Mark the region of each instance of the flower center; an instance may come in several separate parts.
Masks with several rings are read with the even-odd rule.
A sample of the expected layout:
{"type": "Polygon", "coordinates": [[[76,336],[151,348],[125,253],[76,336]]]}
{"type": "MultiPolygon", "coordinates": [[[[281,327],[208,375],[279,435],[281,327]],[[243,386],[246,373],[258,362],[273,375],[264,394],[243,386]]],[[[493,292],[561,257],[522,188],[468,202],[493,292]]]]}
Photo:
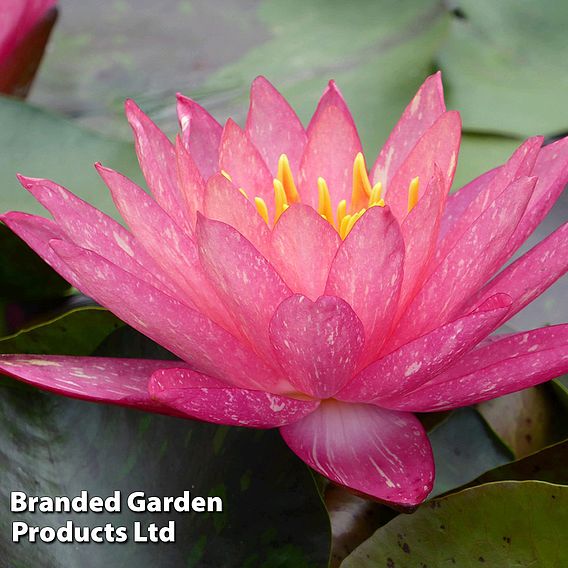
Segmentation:
{"type": "MultiPolygon", "coordinates": [[[[318,213],[336,229],[342,239],[345,239],[355,224],[368,209],[375,206],[384,207],[385,201],[382,196],[382,185],[379,181],[373,186],[369,179],[363,154],[358,153],[354,161],[352,191],[349,208],[345,199],[340,201],[337,205],[334,217],[328,184],[322,176],[317,179],[318,191],[318,213]]],[[[282,154],[279,158],[277,176],[273,181],[275,200],[275,206],[274,223],[276,223],[281,215],[290,205],[301,201],[286,154],[282,154]]],[[[409,184],[408,193],[408,211],[410,212],[418,201],[419,187],[419,178],[415,176],[409,184]]],[[[269,226],[270,219],[267,205],[261,197],[254,197],[254,203],[259,214],[269,226]]],[[[230,174],[222,170],[221,173],[232,182],[230,174]]],[[[243,188],[238,189],[249,200],[248,195],[243,188]]]]}

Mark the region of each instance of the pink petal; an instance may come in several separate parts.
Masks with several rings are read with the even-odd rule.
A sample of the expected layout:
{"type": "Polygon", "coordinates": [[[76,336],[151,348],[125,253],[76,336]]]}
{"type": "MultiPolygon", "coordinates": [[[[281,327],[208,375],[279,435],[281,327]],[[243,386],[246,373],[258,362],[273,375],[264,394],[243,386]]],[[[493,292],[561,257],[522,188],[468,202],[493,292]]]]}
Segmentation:
{"type": "Polygon", "coordinates": [[[285,99],[265,77],[258,77],[252,82],[250,98],[250,105],[245,128],[247,135],[258,150],[274,176],[277,172],[278,161],[281,154],[286,153],[293,171],[298,170],[306,141],[305,129],[294,111],[285,99]]]}
{"type": "Polygon", "coordinates": [[[292,293],[269,263],[247,239],[231,226],[199,216],[197,226],[197,241],[201,262],[210,280],[213,284],[219,296],[235,319],[244,336],[248,338],[256,351],[269,361],[274,357],[268,334],[269,323],[279,304],[292,293]]]}
{"type": "Polygon", "coordinates": [[[508,317],[509,318],[522,309],[546,290],[568,270],[568,223],[566,223],[502,271],[480,291],[475,305],[482,303],[490,296],[496,293],[504,292],[511,296],[513,301],[508,317]]]}
{"type": "Polygon", "coordinates": [[[51,241],[51,246],[73,272],[72,284],[104,306],[128,324],[191,364],[195,370],[237,386],[247,388],[277,389],[278,377],[246,347],[239,343],[233,336],[198,312],[187,307],[94,253],[60,241],[51,241]]]}
{"type": "Polygon", "coordinates": [[[470,182],[454,193],[448,196],[443,216],[441,220],[440,233],[439,239],[442,240],[449,232],[471,204],[493,179],[500,168],[495,168],[482,174],[470,182]]]}
{"type": "Polygon", "coordinates": [[[196,102],[178,93],[177,100],[177,110],[184,144],[190,153],[204,179],[208,178],[219,171],[219,147],[223,128],[205,109],[196,102]]]}
{"type": "Polygon", "coordinates": [[[539,154],[531,174],[538,178],[537,184],[527,207],[526,211],[518,225],[504,252],[504,259],[508,259],[529,236],[549,212],[568,182],[568,136],[543,148],[539,154]]]}
{"type": "Polygon", "coordinates": [[[475,311],[438,328],[410,342],[367,367],[356,377],[337,395],[338,399],[353,402],[373,401],[380,405],[385,401],[397,399],[416,388],[453,363],[487,336],[506,315],[511,305],[511,299],[504,294],[498,294],[489,299],[475,311]]]}
{"type": "Polygon", "coordinates": [[[317,209],[318,203],[318,177],[323,177],[328,185],[333,207],[343,199],[350,199],[352,190],[353,166],[357,153],[362,152],[361,144],[355,124],[347,106],[334,83],[330,82],[327,90],[324,94],[309,125],[307,142],[301,162],[298,180],[300,194],[302,201],[317,209]]]}
{"type": "Polygon", "coordinates": [[[182,229],[191,230],[189,219],[182,200],[177,183],[177,174],[176,153],[174,147],[168,138],[132,100],[127,100],[125,105],[126,115],[133,130],[137,156],[146,181],[156,200],[160,205],[176,222],[182,229]]]}
{"type": "Polygon", "coordinates": [[[459,115],[456,111],[448,111],[441,115],[436,121],[421,137],[397,170],[393,172],[391,180],[386,188],[386,200],[396,218],[401,222],[408,215],[408,188],[413,178],[418,177],[420,181],[420,199],[424,193],[427,185],[434,172],[434,164],[440,169],[445,185],[446,194],[448,193],[452,183],[457,161],[461,136],[461,121],[459,115]]]}
{"type": "Polygon", "coordinates": [[[389,331],[396,309],[403,276],[404,242],[397,222],[388,207],[373,207],[366,211],[343,242],[332,264],[326,288],[325,294],[341,297],[349,303],[364,325],[366,338],[365,351],[365,362],[369,363],[379,351],[389,331]]]}
{"type": "Polygon", "coordinates": [[[543,328],[508,336],[485,347],[477,349],[464,357],[453,367],[399,401],[392,404],[393,408],[420,412],[441,411],[477,403],[539,384],[568,372],[568,324],[543,328]]]}
{"type": "Polygon", "coordinates": [[[208,179],[205,192],[203,213],[212,220],[221,221],[233,227],[255,246],[264,256],[268,255],[270,244],[270,231],[264,220],[258,213],[255,206],[240,192],[236,186],[221,174],[217,174],[208,179]]]}
{"type": "Polygon", "coordinates": [[[192,371],[185,369],[167,369],[158,371],[152,375],[149,389],[152,397],[185,416],[219,424],[260,428],[269,428],[278,427],[300,419],[316,409],[319,403],[315,401],[299,400],[266,392],[233,388],[192,385],[192,371]]]}
{"type": "Polygon", "coordinates": [[[404,240],[405,252],[403,272],[404,276],[400,294],[398,313],[400,315],[413,297],[425,278],[425,271],[433,255],[437,243],[440,221],[446,196],[445,184],[439,169],[435,167],[433,176],[429,182],[425,193],[404,220],[400,228],[404,240]]]}
{"type": "Polygon", "coordinates": [[[440,259],[447,255],[449,251],[476,220],[504,191],[509,191],[510,184],[522,177],[530,175],[538,155],[543,139],[542,137],[535,137],[527,140],[518,148],[504,165],[498,169],[496,173],[460,216],[439,246],[437,258],[440,259]]]}
{"type": "Polygon", "coordinates": [[[503,249],[518,223],[525,209],[536,182],[536,178],[522,178],[513,183],[493,201],[489,207],[478,217],[434,270],[400,320],[394,337],[389,345],[391,349],[401,345],[418,336],[423,334],[448,321],[494,272],[499,267],[503,249]]]}
{"type": "Polygon", "coordinates": [[[324,292],[331,265],[339,247],[342,242],[336,230],[311,207],[303,204],[294,204],[284,212],[274,227],[272,234],[272,247],[270,257],[272,263],[288,286],[295,292],[305,295],[315,301],[324,292]]]}
{"type": "Polygon", "coordinates": [[[414,506],[423,501],[432,489],[434,474],[434,466],[431,448],[424,430],[418,420],[411,414],[394,412],[371,405],[341,403],[333,401],[321,404],[316,411],[299,421],[281,428],[281,434],[291,449],[311,467],[336,483],[384,502],[405,506],[414,506]]]}
{"type": "Polygon", "coordinates": [[[0,220],[6,224],[9,228],[32,248],[39,256],[68,281],[71,279],[71,272],[68,267],[54,252],[49,245],[49,241],[53,239],[64,240],[65,236],[56,223],[51,220],[37,216],[19,212],[9,212],[0,216],[0,220]]]}
{"type": "Polygon", "coordinates": [[[19,176],[20,183],[51,213],[65,236],[64,240],[68,240],[99,254],[145,281],[161,289],[172,290],[171,284],[136,240],[122,225],[62,187],[49,180],[30,178],[19,176]]]}
{"type": "Polygon", "coordinates": [[[148,194],[126,177],[112,170],[98,165],[97,169],[110,190],[115,204],[140,244],[175,284],[177,293],[174,297],[195,308],[214,321],[232,331],[234,326],[228,313],[220,303],[200,264],[196,244],[168,215],[148,194]]]}
{"type": "Polygon", "coordinates": [[[362,323],[348,304],[338,297],[322,296],[313,302],[305,296],[295,295],[280,304],[270,323],[270,337],[278,361],[292,383],[300,392],[322,399],[332,397],[353,375],[365,341],[362,323]]]}
{"type": "MultiPolygon", "coordinates": [[[[84,400],[129,406],[144,410],[169,414],[180,414],[171,411],[161,403],[151,398],[148,392],[148,384],[152,373],[160,369],[175,368],[186,365],[180,361],[167,361],[111,358],[34,355],[0,355],[0,371],[22,381],[55,393],[84,400]]],[[[217,383],[213,379],[188,371],[201,378],[200,385],[212,385],[217,383]]]]}
{"type": "Polygon", "coordinates": [[[239,188],[244,189],[251,199],[255,197],[261,197],[266,202],[269,211],[273,211],[274,200],[273,177],[260,154],[247,135],[233,120],[229,119],[224,128],[219,151],[219,167],[230,175],[234,184],[239,188]]]}
{"type": "Polygon", "coordinates": [[[389,182],[420,138],[446,110],[440,71],[426,79],[404,112],[388,138],[371,170],[371,178],[375,184],[380,180],[385,188],[389,182]]]}
{"type": "Polygon", "coordinates": [[[184,202],[188,216],[188,220],[191,230],[195,227],[198,211],[202,211],[203,203],[203,196],[205,188],[205,183],[199,170],[193,159],[178,135],[176,138],[176,144],[175,149],[176,153],[177,175],[177,181],[181,196],[184,202]]]}

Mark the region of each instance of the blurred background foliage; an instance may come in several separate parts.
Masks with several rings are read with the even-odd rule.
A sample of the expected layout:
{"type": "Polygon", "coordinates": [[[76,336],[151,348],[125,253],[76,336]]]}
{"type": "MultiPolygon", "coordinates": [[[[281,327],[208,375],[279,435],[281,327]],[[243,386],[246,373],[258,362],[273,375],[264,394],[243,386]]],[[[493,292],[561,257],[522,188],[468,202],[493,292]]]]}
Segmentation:
{"type": "MultiPolygon", "coordinates": [[[[27,103],[0,97],[0,208],[39,212],[39,207],[15,181],[15,173],[52,178],[113,215],[110,199],[91,165],[98,160],[142,182],[123,112],[123,100],[131,96],[171,135],[176,129],[174,96],[178,90],[198,100],[222,122],[231,115],[243,123],[250,81],[259,74],[266,75],[289,99],[306,122],[329,78],[336,79],[353,112],[370,162],[421,82],[433,71],[442,69],[448,107],[461,111],[464,134],[455,187],[504,161],[525,136],[544,134],[549,141],[568,132],[568,50],[566,46],[568,3],[561,0],[350,0],[160,0],[59,1],[60,17],[27,103]]],[[[568,441],[568,381],[562,380],[447,415],[424,415],[436,456],[437,482],[432,497],[442,496],[407,517],[333,487],[323,488],[272,434],[226,429],[68,400],[35,391],[8,380],[0,382],[0,459],[4,493],[17,486],[33,493],[72,494],[83,487],[106,495],[118,487],[127,492],[145,488],[163,496],[195,483],[197,493],[226,491],[230,515],[183,523],[177,551],[126,547],[120,554],[122,565],[154,566],[165,557],[171,566],[220,566],[220,549],[237,562],[226,566],[326,566],[331,546],[334,567],[364,540],[370,538],[345,566],[418,566],[418,560],[441,566],[438,551],[450,540],[455,549],[443,552],[461,567],[506,565],[503,559],[515,556],[521,566],[560,566],[568,555],[567,538],[535,533],[525,519],[534,514],[537,524],[567,527],[568,441]],[[471,519],[491,516],[484,538],[471,542],[471,519]],[[247,542],[252,526],[261,533],[257,543],[247,542]]],[[[75,292],[8,231],[0,225],[0,306],[3,311],[0,352],[89,354],[161,358],[169,355],[75,292]]],[[[1,515],[0,552],[14,565],[31,565],[96,568],[112,558],[107,548],[89,556],[61,545],[15,549],[7,539],[9,517],[1,515]]],[[[568,287],[561,281],[509,323],[506,332],[567,321],[568,287]]],[[[567,219],[568,201],[565,195],[520,252],[527,250],[567,219]]]]}

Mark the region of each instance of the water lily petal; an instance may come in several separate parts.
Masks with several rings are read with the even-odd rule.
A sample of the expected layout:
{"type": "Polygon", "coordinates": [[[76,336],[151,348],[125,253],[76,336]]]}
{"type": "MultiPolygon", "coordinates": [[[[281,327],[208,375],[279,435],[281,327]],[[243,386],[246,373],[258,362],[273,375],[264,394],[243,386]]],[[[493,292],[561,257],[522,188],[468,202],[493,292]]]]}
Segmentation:
{"type": "Polygon", "coordinates": [[[110,169],[98,165],[97,169],[110,190],[117,208],[139,242],[154,260],[176,285],[179,293],[175,297],[192,307],[196,308],[208,317],[232,332],[235,328],[230,316],[220,302],[200,264],[196,244],[147,193],[123,175],[110,169]]]}
{"type": "Polygon", "coordinates": [[[330,296],[321,296],[314,302],[305,296],[297,294],[287,299],[280,304],[270,323],[270,338],[278,361],[292,383],[300,392],[322,399],[332,397],[352,377],[365,341],[363,325],[351,307],[342,299],[330,296]]]}
{"type": "Polygon", "coordinates": [[[205,189],[205,182],[194,160],[179,136],[177,136],[175,145],[177,172],[177,180],[180,193],[185,205],[187,213],[189,225],[193,232],[196,222],[198,211],[202,211],[203,207],[203,196],[205,189]]]}
{"type": "Polygon", "coordinates": [[[274,357],[268,334],[269,323],[279,304],[293,294],[263,255],[234,228],[226,224],[199,216],[196,233],[200,259],[205,270],[217,293],[235,319],[244,336],[248,338],[256,351],[269,361],[274,357]]]}
{"type": "Polygon", "coordinates": [[[408,214],[408,188],[413,178],[418,177],[421,182],[419,188],[419,199],[424,194],[428,181],[432,177],[435,163],[439,168],[443,177],[447,194],[450,189],[455,171],[460,143],[461,135],[461,120],[459,114],[455,111],[448,111],[441,115],[428,130],[424,133],[393,175],[386,189],[386,200],[396,218],[401,222],[408,214]]]}
{"type": "Polygon", "coordinates": [[[298,183],[302,202],[307,203],[317,209],[318,203],[318,177],[323,177],[328,185],[332,204],[336,204],[343,199],[349,200],[351,196],[353,179],[353,166],[356,155],[363,150],[355,124],[347,106],[335,84],[331,81],[319,104],[307,130],[308,136],[307,142],[301,162],[298,183]]]}
{"type": "Polygon", "coordinates": [[[286,154],[293,171],[298,170],[306,141],[306,132],[295,112],[285,99],[265,77],[257,77],[251,85],[250,104],[245,129],[248,136],[258,150],[274,176],[276,176],[278,161],[281,154],[286,154]]]}
{"type": "Polygon", "coordinates": [[[49,245],[49,241],[55,239],[64,241],[66,237],[56,223],[51,220],[37,216],[19,212],[8,212],[0,216],[0,221],[3,222],[46,262],[63,277],[69,281],[71,277],[71,272],[68,266],[57,256],[49,245]]]}
{"type": "Polygon", "coordinates": [[[233,120],[229,119],[224,127],[219,150],[219,167],[230,175],[233,183],[239,188],[243,189],[251,198],[259,197],[264,200],[270,213],[274,207],[274,199],[273,178],[261,155],[247,135],[233,120]]]}
{"type": "Polygon", "coordinates": [[[314,301],[324,292],[331,265],[339,247],[342,242],[336,230],[311,207],[303,204],[294,204],[285,211],[275,225],[272,234],[270,260],[288,286],[295,292],[306,295],[314,301]]]}
{"type": "Polygon", "coordinates": [[[568,324],[542,328],[509,336],[473,351],[458,361],[456,365],[405,397],[387,406],[398,409],[421,412],[441,411],[477,403],[533,386],[568,372],[568,324]]]}
{"type": "Polygon", "coordinates": [[[427,332],[448,321],[473,294],[481,287],[500,265],[503,250],[523,214],[536,182],[536,178],[521,178],[514,182],[492,202],[461,237],[447,255],[436,267],[401,318],[392,341],[392,348],[403,344],[414,338],[427,332]]]}
{"type": "Polygon", "coordinates": [[[380,181],[386,188],[390,180],[421,137],[446,110],[440,71],[425,80],[395,126],[378,156],[376,161],[371,170],[371,178],[374,184],[380,181]]]}
{"type": "Polygon", "coordinates": [[[511,305],[511,298],[504,294],[498,294],[488,299],[475,311],[438,328],[408,343],[378,360],[366,368],[335,396],[341,400],[355,402],[372,400],[382,406],[384,400],[398,399],[427,381],[457,360],[465,353],[470,350],[489,334],[507,314],[511,305]]]}
{"type": "Polygon", "coordinates": [[[223,127],[200,105],[188,97],[178,94],[177,99],[177,112],[182,134],[182,140],[190,153],[204,179],[208,178],[219,170],[219,149],[223,127]]]}
{"type": "Polygon", "coordinates": [[[338,250],[331,267],[325,293],[329,295],[341,297],[349,303],[364,325],[366,337],[364,362],[370,362],[379,351],[389,332],[397,307],[399,292],[403,277],[404,243],[398,223],[387,207],[371,207],[357,222],[338,250]]]}
{"type": "Polygon", "coordinates": [[[498,172],[499,166],[482,174],[458,190],[447,197],[445,208],[441,221],[439,237],[440,241],[447,235],[469,206],[476,198],[480,192],[484,190],[498,172]]]}
{"type": "Polygon", "coordinates": [[[213,220],[221,221],[233,227],[238,231],[248,240],[265,256],[269,255],[270,243],[270,230],[254,206],[238,189],[234,184],[221,174],[216,174],[208,180],[205,192],[203,212],[205,216],[213,220]]]}
{"type": "Polygon", "coordinates": [[[243,388],[260,388],[271,391],[279,380],[273,370],[269,368],[247,348],[222,328],[198,312],[188,307],[118,267],[95,253],[61,241],[51,241],[51,246],[73,272],[72,284],[104,306],[128,324],[191,364],[195,370],[243,388]]]}
{"type": "Polygon", "coordinates": [[[531,174],[542,144],[543,137],[539,136],[528,139],[516,150],[505,164],[499,168],[491,180],[461,214],[443,240],[439,245],[436,258],[442,259],[482,213],[495,201],[499,195],[505,191],[509,191],[510,184],[521,177],[525,177],[531,174]]]}
{"type": "Polygon", "coordinates": [[[149,188],[159,204],[184,230],[191,230],[189,218],[185,209],[185,204],[181,197],[177,182],[176,167],[176,154],[173,144],[148,116],[131,100],[127,100],[125,105],[126,115],[134,133],[136,151],[141,168],[149,188]]]}
{"type": "Polygon", "coordinates": [[[64,240],[68,240],[99,254],[140,278],[161,289],[175,290],[167,276],[162,273],[155,263],[131,234],[120,224],[102,212],[79,198],[61,186],[49,180],[19,176],[20,182],[51,214],[65,236],[64,240]]]}
{"type": "Polygon", "coordinates": [[[537,184],[524,214],[509,242],[504,253],[504,260],[508,259],[530,235],[551,209],[568,182],[568,136],[543,148],[539,154],[531,174],[538,178],[537,184]]]}
{"type": "MultiPolygon", "coordinates": [[[[184,363],[180,361],[168,361],[95,357],[56,356],[51,355],[0,355],[0,371],[15,378],[48,391],[74,398],[136,408],[147,411],[178,415],[160,402],[151,398],[148,392],[148,384],[152,373],[160,369],[184,367],[184,363]]],[[[192,373],[201,378],[200,385],[214,385],[220,382],[204,376],[192,373]]]]}
{"type": "Polygon", "coordinates": [[[427,267],[434,253],[438,238],[438,233],[446,195],[445,183],[439,168],[435,167],[434,173],[427,186],[425,193],[404,220],[400,227],[404,241],[405,251],[403,274],[403,278],[398,309],[398,316],[402,313],[424,281],[427,267]]]}
{"type": "Polygon", "coordinates": [[[281,426],[300,419],[316,409],[320,402],[312,400],[299,400],[266,392],[233,388],[192,385],[192,371],[185,369],[167,369],[158,371],[152,375],[149,389],[152,397],[185,416],[219,424],[260,428],[272,428],[281,426]]]}
{"type": "Polygon", "coordinates": [[[475,305],[481,304],[490,296],[496,293],[504,292],[511,296],[513,303],[508,316],[511,317],[535,299],[568,271],[568,223],[566,223],[506,268],[487,284],[482,289],[478,295],[475,305]]]}
{"type": "Polygon", "coordinates": [[[383,502],[405,506],[414,506],[423,501],[432,489],[434,474],[434,466],[431,448],[424,430],[419,421],[411,414],[395,412],[369,405],[327,402],[321,404],[317,410],[299,421],[281,428],[281,433],[288,446],[312,468],[337,483],[363,493],[383,502]]]}

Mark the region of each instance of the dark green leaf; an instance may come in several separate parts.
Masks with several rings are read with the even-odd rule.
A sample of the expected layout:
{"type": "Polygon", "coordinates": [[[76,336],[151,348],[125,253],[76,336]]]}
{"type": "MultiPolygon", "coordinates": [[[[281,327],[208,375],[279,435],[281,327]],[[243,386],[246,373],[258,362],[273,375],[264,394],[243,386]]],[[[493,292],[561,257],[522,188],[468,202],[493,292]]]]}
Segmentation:
{"type": "Polygon", "coordinates": [[[455,566],[461,568],[499,567],[532,568],[537,566],[555,568],[563,565],[568,557],[568,542],[565,529],[568,522],[568,487],[535,481],[494,483],[476,487],[427,503],[412,515],[401,515],[380,529],[344,561],[343,568],[390,568],[455,566]]]}

